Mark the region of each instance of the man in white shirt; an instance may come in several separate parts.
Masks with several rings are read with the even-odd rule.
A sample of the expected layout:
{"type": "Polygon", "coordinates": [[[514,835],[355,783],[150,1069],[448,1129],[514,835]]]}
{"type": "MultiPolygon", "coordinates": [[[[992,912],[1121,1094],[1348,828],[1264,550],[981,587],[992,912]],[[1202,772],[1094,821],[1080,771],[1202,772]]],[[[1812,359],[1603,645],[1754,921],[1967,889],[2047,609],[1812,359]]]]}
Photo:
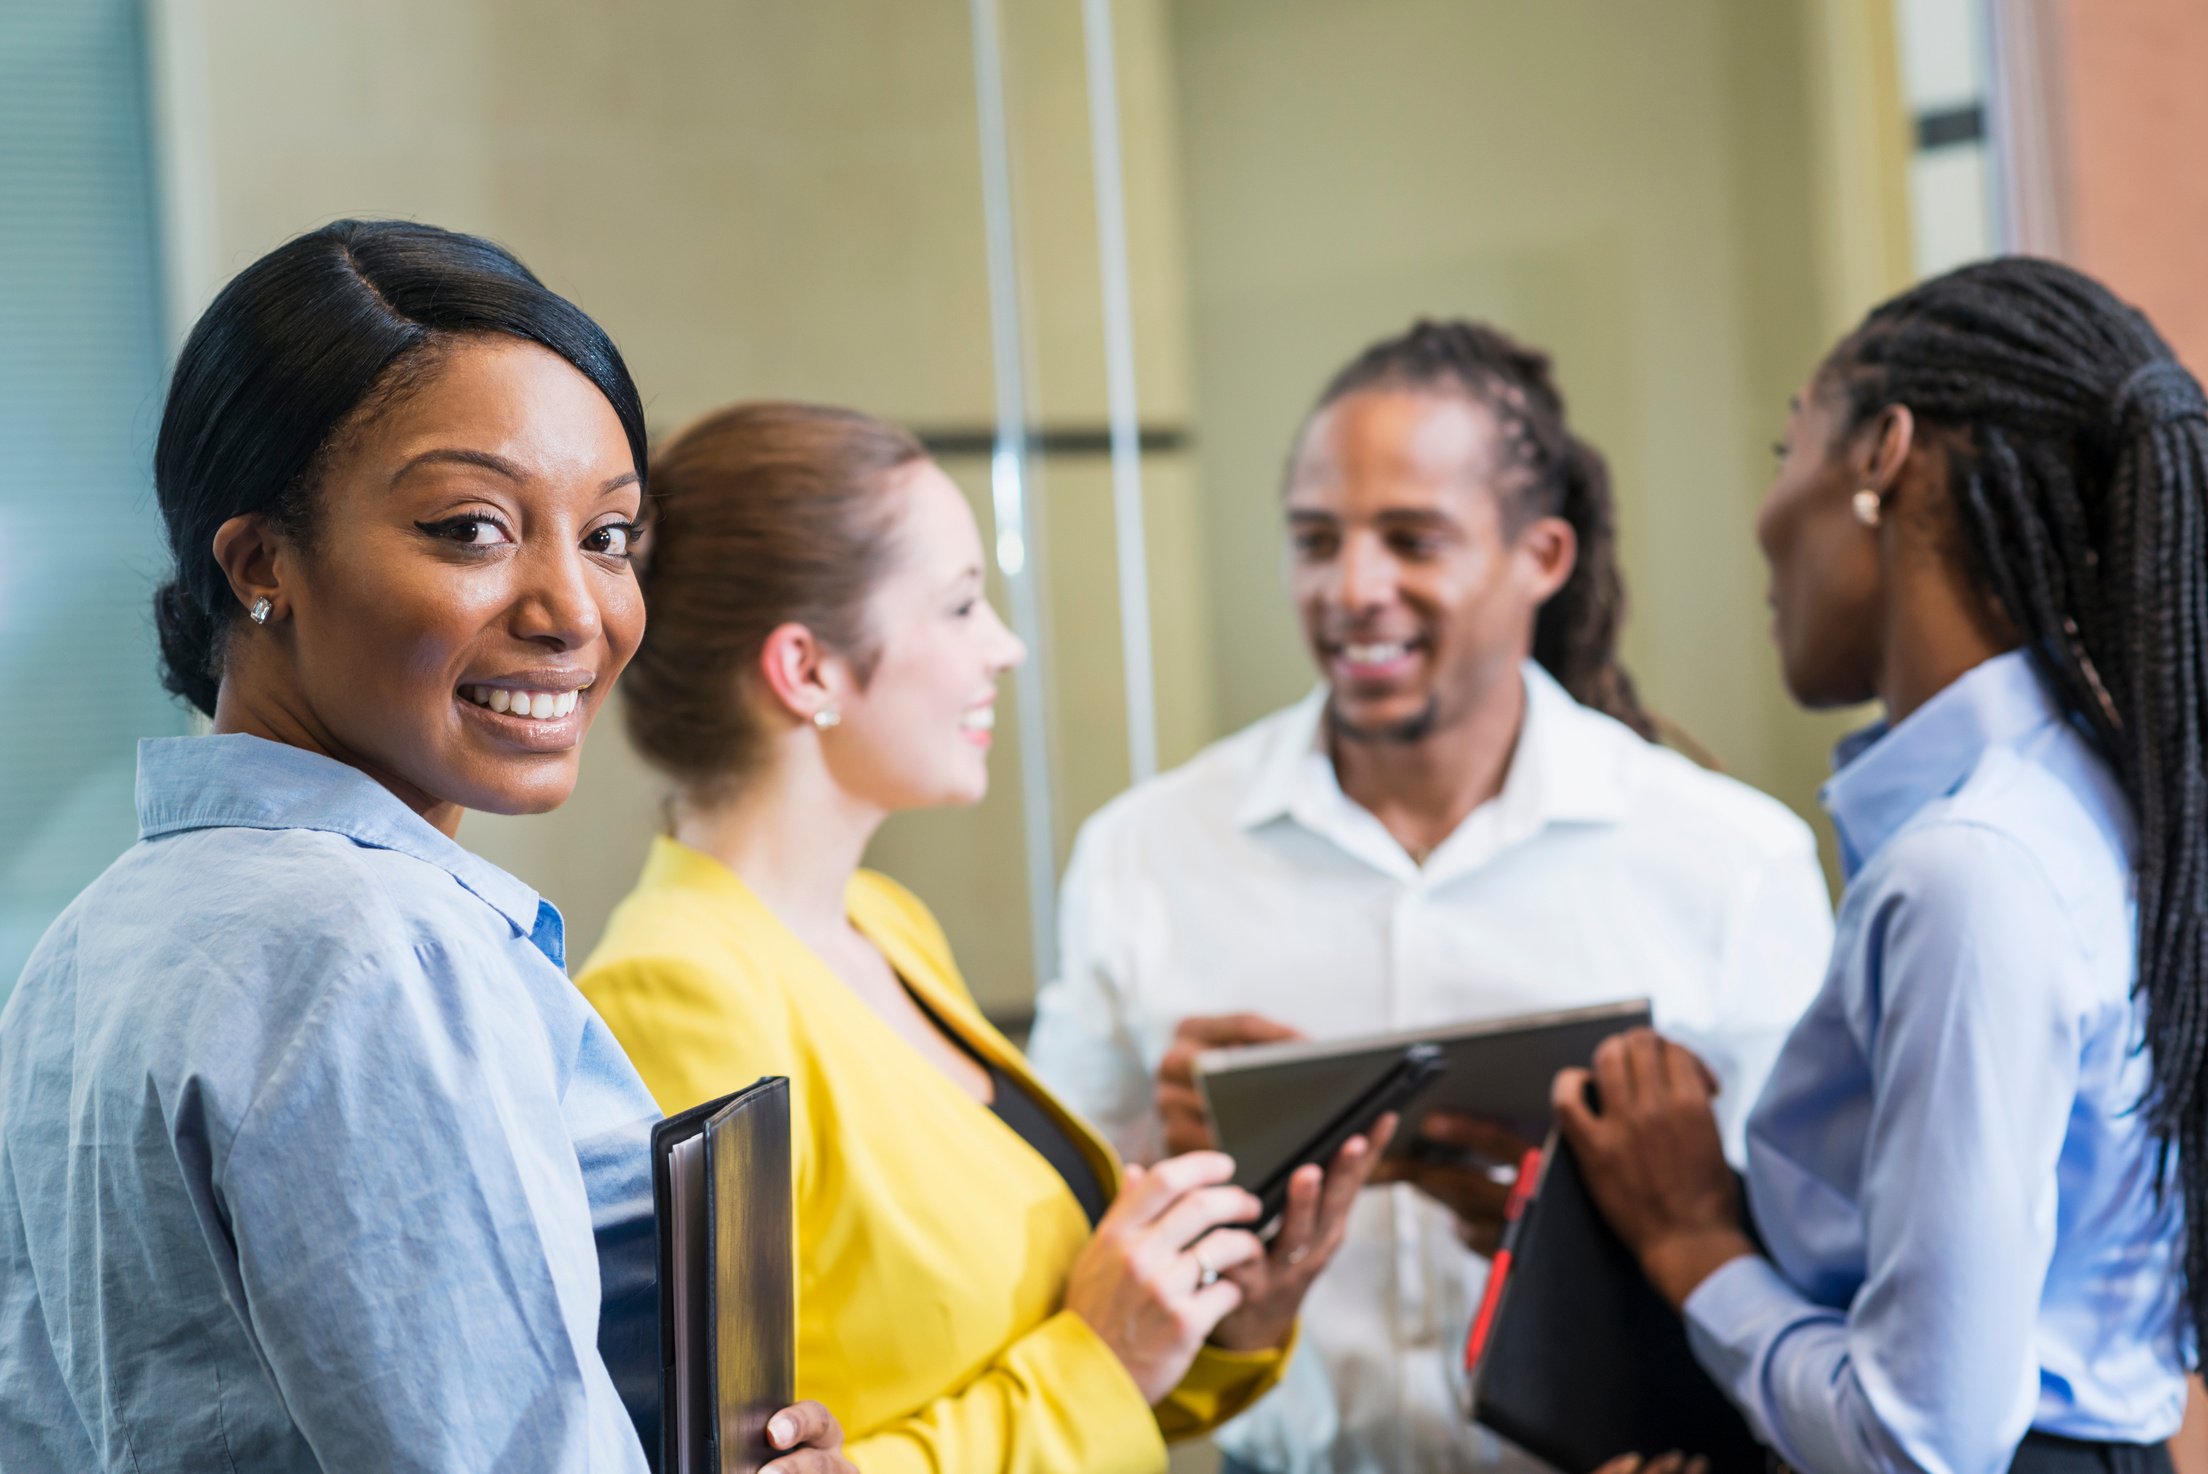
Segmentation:
{"type": "MultiPolygon", "coordinates": [[[[1720,1109],[1731,1146],[1781,1040],[1821,979],[1832,933],[1828,898],[1808,827],[1776,801],[1655,745],[1613,650],[1621,604],[1607,476],[1597,453],[1570,434],[1544,356],[1474,323],[1422,323],[1369,349],[1330,384],[1299,438],[1286,489],[1293,594],[1324,684],[1310,696],[1114,801],[1083,826],[1064,885],[1061,976],[1042,991],[1030,1055],[1048,1082],[1138,1161],[1208,1143],[1188,1064],[1201,1046],[1291,1036],[1337,1037],[1647,996],[1660,1029],[1693,1048],[1721,1080],[1720,1109]]],[[[1362,1197],[1343,1249],[1306,1301],[1301,1348],[1281,1389],[1218,1435],[1232,1465],[1261,1474],[1447,1470],[1519,1458],[1465,1419],[1459,1353],[1482,1287],[1504,1189],[1479,1170],[1425,1164],[1362,1197]]],[[[1453,1144],[1496,1144],[1474,1123],[1458,1123],[1453,1144]]]]}

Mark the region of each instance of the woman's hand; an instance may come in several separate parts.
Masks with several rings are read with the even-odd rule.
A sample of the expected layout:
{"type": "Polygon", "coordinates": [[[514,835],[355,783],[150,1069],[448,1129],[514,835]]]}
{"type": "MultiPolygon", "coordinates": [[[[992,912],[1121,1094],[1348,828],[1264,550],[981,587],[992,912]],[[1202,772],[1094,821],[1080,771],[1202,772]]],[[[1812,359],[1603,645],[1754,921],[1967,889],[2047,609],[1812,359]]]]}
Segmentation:
{"type": "Polygon", "coordinates": [[[1687,1456],[1675,1451],[1645,1460],[1637,1453],[1620,1454],[1599,1467],[1595,1474],[1708,1474],[1708,1461],[1700,1456],[1687,1456]]]}
{"type": "Polygon", "coordinates": [[[1730,1260],[1757,1252],[1745,1233],[1737,1183],[1725,1160],[1712,1105],[1716,1083],[1694,1054],[1644,1028],[1610,1038],[1597,1048],[1592,1069],[1560,1072],[1552,1096],[1560,1127],[1578,1159],[1590,1193],[1615,1232],[1638,1257],[1651,1282],[1676,1309],[1708,1275],[1730,1260]],[[1587,1104],[1590,1077],[1599,1093],[1600,1113],[1587,1104]]]}
{"type": "Polygon", "coordinates": [[[1231,1159],[1217,1152],[1198,1152],[1167,1159],[1148,1170],[1129,1164],[1124,1187],[1071,1267],[1064,1301],[1117,1356],[1150,1403],[1157,1404],[1181,1381],[1207,1337],[1241,1303],[1244,1291],[1227,1272],[1263,1256],[1263,1244],[1242,1225],[1252,1223],[1261,1209],[1254,1195],[1227,1184],[1234,1168],[1231,1159]]]}
{"type": "Polygon", "coordinates": [[[1378,1121],[1370,1136],[1352,1136],[1325,1170],[1308,1163],[1292,1174],[1280,1230],[1266,1252],[1227,1272],[1226,1277],[1242,1289],[1242,1304],[1211,1333],[1212,1343],[1228,1350],[1259,1351],[1285,1344],[1308,1289],[1341,1245],[1351,1209],[1392,1137],[1398,1120],[1391,1114],[1378,1121]]]}
{"type": "Polygon", "coordinates": [[[856,1466],[842,1453],[844,1434],[837,1419],[818,1401],[804,1401],[775,1413],[767,1423],[768,1444],[781,1455],[763,1467],[762,1474],[857,1474],[856,1466]]]}

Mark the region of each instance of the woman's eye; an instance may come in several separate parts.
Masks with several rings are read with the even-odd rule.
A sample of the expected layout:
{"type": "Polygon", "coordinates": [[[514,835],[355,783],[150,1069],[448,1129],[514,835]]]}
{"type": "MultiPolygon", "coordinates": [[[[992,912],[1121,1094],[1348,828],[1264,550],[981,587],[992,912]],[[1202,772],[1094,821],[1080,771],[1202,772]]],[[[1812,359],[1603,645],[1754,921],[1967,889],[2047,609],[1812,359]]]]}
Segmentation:
{"type": "Polygon", "coordinates": [[[586,537],[584,545],[586,550],[603,555],[624,558],[629,557],[640,534],[637,524],[629,522],[616,522],[596,528],[586,537]]]}
{"type": "Polygon", "coordinates": [[[421,530],[432,537],[466,546],[489,546],[507,539],[503,527],[493,519],[485,516],[461,516],[440,521],[416,524],[421,530]]]}
{"type": "Polygon", "coordinates": [[[956,606],[953,611],[955,617],[963,619],[971,616],[978,605],[976,600],[967,600],[956,606]]]}

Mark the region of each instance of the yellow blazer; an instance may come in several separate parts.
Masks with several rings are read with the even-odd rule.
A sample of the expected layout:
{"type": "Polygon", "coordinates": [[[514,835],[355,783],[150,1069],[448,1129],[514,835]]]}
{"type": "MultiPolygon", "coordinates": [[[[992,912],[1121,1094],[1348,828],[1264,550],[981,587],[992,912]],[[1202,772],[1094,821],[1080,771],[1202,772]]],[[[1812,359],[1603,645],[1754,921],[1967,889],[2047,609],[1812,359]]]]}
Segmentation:
{"type": "MultiPolygon", "coordinates": [[[[790,1078],[798,1266],[798,1395],[825,1403],[845,1423],[848,1456],[867,1474],[1154,1474],[1166,1466],[1164,1438],[1196,1434],[1238,1413],[1278,1380],[1286,1352],[1244,1356],[1207,1347],[1180,1386],[1153,1410],[1111,1351],[1061,1302],[1068,1271],[1092,1230],[1064,1180],[1021,1138],[910,1047],[722,863],[662,837],[577,982],[618,1037],[663,1109],[673,1113],[772,1073],[790,1078]]],[[[1108,1145],[1038,1084],[1022,1054],[982,1017],[958,973],[939,925],[917,898],[884,876],[861,871],[848,889],[848,914],[919,998],[979,1053],[1025,1084],[1070,1131],[1113,1194],[1121,1171],[1108,1145]]]]}

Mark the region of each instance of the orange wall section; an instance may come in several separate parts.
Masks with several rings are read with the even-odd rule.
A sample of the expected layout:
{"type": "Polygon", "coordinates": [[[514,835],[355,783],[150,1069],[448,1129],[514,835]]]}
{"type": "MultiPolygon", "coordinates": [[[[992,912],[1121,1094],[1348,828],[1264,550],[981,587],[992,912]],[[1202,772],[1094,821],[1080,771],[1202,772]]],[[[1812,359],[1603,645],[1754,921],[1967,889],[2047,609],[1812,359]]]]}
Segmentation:
{"type": "Polygon", "coordinates": [[[2064,0],[2053,69],[2061,91],[2065,153],[2063,231],[2065,257],[2147,312],[2189,368],[2208,373],[2208,90],[2201,81],[2208,64],[2208,4],[2200,0],[2064,0]]]}

